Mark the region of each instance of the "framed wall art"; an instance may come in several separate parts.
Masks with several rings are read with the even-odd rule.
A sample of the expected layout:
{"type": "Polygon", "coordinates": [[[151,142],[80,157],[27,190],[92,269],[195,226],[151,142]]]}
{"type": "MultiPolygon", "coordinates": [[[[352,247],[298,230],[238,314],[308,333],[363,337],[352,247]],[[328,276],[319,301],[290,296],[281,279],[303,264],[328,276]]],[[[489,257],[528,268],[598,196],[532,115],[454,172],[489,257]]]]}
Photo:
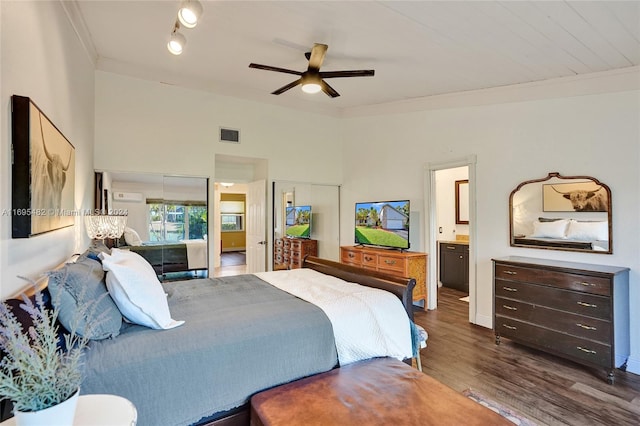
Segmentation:
{"type": "Polygon", "coordinates": [[[604,187],[592,181],[586,181],[574,183],[548,184],[543,185],[543,212],[607,212],[608,208],[608,192],[604,187]]]}
{"type": "Polygon", "coordinates": [[[455,183],[455,204],[456,224],[469,224],[469,187],[468,180],[456,180],[455,183]]]}
{"type": "Polygon", "coordinates": [[[75,148],[29,97],[13,95],[12,100],[12,238],[25,238],[73,225],[75,221],[75,206],[74,202],[75,184],[75,148]]]}

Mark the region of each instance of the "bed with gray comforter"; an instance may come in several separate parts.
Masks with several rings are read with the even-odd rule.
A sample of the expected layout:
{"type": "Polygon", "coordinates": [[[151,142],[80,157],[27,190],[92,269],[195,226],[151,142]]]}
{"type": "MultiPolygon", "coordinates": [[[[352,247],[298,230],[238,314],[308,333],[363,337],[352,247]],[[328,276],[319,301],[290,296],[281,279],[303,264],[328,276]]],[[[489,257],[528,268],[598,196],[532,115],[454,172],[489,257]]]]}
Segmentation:
{"type": "Polygon", "coordinates": [[[241,406],[256,392],[300,378],[332,369],[338,363],[331,322],[321,309],[272,286],[253,275],[163,283],[167,295],[172,317],[186,322],[181,327],[159,331],[136,325],[126,325],[117,338],[92,342],[85,359],[86,378],[81,387],[81,394],[103,393],[114,394],[128,398],[138,409],[138,425],[183,425],[197,423],[203,418],[241,406]]]}

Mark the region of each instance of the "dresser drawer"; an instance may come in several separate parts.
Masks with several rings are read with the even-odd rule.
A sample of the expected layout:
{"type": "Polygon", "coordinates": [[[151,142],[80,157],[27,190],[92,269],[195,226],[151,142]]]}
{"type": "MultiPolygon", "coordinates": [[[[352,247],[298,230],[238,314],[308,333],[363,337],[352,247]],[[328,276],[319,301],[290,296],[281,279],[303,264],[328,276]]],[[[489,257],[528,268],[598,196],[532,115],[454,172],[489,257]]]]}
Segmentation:
{"type": "Polygon", "coordinates": [[[585,339],[569,335],[507,317],[496,315],[495,333],[497,334],[531,346],[554,353],[564,355],[572,359],[581,361],[600,366],[610,366],[612,363],[612,351],[611,346],[585,339]]]}
{"type": "Polygon", "coordinates": [[[377,264],[378,268],[381,272],[385,271],[389,271],[403,273],[406,269],[406,263],[405,259],[392,256],[378,255],[378,259],[377,264]]]}
{"type": "Polygon", "coordinates": [[[607,297],[550,287],[541,285],[495,279],[495,297],[506,298],[531,303],[540,306],[540,305],[555,309],[573,312],[579,315],[584,315],[610,321],[612,313],[611,299],[607,297]]]}
{"type": "Polygon", "coordinates": [[[541,269],[533,269],[524,267],[499,264],[495,264],[495,279],[501,279],[543,284],[567,289],[608,296],[611,295],[611,280],[608,278],[593,276],[541,269]]]}
{"type": "Polygon", "coordinates": [[[282,248],[284,245],[284,240],[280,238],[277,238],[275,242],[275,247],[278,248],[282,248]]]}
{"type": "Polygon", "coordinates": [[[351,251],[343,250],[341,256],[341,260],[343,263],[347,263],[351,264],[360,265],[362,264],[362,252],[360,251],[351,251]]]}
{"type": "Polygon", "coordinates": [[[537,305],[509,299],[500,298],[496,298],[495,311],[496,315],[530,323],[536,324],[543,327],[578,337],[606,343],[608,342],[611,331],[611,324],[609,321],[583,316],[568,312],[550,309],[537,305]]]}
{"type": "Polygon", "coordinates": [[[361,257],[361,261],[362,267],[364,267],[370,269],[376,269],[377,267],[378,259],[378,255],[370,253],[363,253],[361,257]]]}

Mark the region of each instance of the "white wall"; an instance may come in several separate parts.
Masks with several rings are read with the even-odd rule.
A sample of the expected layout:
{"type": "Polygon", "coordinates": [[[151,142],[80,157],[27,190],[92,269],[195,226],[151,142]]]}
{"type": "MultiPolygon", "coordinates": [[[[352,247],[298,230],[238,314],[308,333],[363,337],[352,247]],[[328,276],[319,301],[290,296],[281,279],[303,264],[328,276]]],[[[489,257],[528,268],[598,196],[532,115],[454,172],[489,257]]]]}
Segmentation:
{"type": "MultiPolygon", "coordinates": [[[[349,206],[360,199],[411,199],[413,209],[422,209],[424,195],[423,175],[426,163],[450,161],[477,154],[476,182],[477,194],[477,323],[488,325],[492,324],[492,258],[510,255],[516,255],[631,267],[631,348],[630,371],[640,372],[640,310],[634,308],[640,304],[640,173],[638,165],[640,158],[640,91],[632,91],[469,107],[435,109],[397,114],[345,119],[344,175],[341,219],[343,244],[349,244],[353,214],[349,206]],[[609,185],[612,191],[614,255],[608,255],[516,248],[509,247],[508,197],[511,191],[522,181],[546,176],[551,170],[566,175],[591,175],[609,185]],[[367,146],[366,155],[361,149],[367,146]]],[[[420,245],[412,245],[412,250],[425,251],[425,238],[420,238],[420,245]]]]}
{"type": "MultiPolygon", "coordinates": [[[[456,235],[469,235],[469,225],[465,224],[456,224],[455,199],[455,180],[468,180],[468,166],[441,170],[436,171],[436,200],[438,240],[452,241],[456,240],[456,235]],[[442,227],[442,232],[438,231],[442,227]]],[[[465,203],[468,207],[468,196],[460,203],[465,203]]]]}
{"type": "Polygon", "coordinates": [[[0,5],[0,61],[1,137],[0,162],[0,208],[3,213],[0,219],[0,297],[5,298],[24,287],[26,283],[15,276],[20,275],[35,278],[42,272],[61,263],[71,255],[84,249],[89,243],[81,218],[77,218],[74,226],[25,239],[12,239],[11,234],[11,138],[11,120],[10,97],[14,94],[30,97],[76,148],[75,208],[79,210],[93,208],[94,83],[93,63],[81,45],[60,2],[2,1],[0,5]]]}

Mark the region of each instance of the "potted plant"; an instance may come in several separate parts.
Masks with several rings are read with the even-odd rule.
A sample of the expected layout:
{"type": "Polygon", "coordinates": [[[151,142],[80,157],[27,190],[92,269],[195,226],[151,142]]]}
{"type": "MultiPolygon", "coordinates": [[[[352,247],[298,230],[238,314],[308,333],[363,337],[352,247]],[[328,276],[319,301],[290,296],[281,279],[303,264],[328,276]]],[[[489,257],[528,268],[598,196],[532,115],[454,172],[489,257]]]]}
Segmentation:
{"type": "Polygon", "coordinates": [[[7,303],[0,303],[0,348],[3,352],[0,364],[0,395],[13,402],[17,425],[53,424],[51,419],[55,418],[55,424],[72,424],[82,376],[81,365],[83,351],[89,341],[74,333],[66,334],[61,345],[57,326],[58,310],[45,307],[42,293],[36,291],[35,302],[23,295],[23,302],[20,306],[29,316],[32,324],[27,330],[23,330],[23,326],[7,303]],[[64,421],[65,412],[69,419],[64,421]]]}

